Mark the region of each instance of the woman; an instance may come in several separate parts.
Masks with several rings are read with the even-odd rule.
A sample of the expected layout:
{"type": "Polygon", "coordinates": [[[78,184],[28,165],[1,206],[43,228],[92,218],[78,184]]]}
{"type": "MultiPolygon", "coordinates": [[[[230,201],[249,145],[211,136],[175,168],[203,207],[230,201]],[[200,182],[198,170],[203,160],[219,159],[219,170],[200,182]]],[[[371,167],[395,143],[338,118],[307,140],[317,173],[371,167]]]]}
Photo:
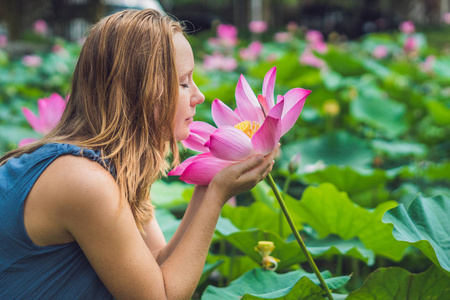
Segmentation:
{"type": "Polygon", "coordinates": [[[84,45],[74,72],[70,96],[63,117],[55,129],[41,140],[30,145],[10,152],[0,160],[0,299],[100,299],[104,298],[129,299],[187,299],[191,297],[199,281],[215,226],[222,207],[229,198],[252,188],[270,172],[276,150],[265,157],[255,156],[221,170],[208,186],[197,186],[180,225],[172,239],[166,243],[153,213],[148,187],[166,170],[165,157],[170,147],[176,163],[178,159],[177,141],[187,138],[196,106],[205,100],[192,79],[194,64],[192,49],[184,36],[180,24],[153,10],[119,12],[102,20],[93,27],[84,45]]]}

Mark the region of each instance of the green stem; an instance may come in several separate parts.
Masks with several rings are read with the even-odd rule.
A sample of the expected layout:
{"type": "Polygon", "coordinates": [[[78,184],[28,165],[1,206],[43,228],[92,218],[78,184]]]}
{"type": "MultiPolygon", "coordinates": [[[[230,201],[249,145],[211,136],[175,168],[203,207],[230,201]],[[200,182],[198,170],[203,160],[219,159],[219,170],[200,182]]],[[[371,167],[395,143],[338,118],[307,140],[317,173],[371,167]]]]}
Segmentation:
{"type": "MultiPolygon", "coordinates": [[[[291,182],[292,176],[292,174],[289,174],[283,186],[283,191],[282,198],[284,199],[287,193],[291,182]]],[[[280,210],[279,215],[279,230],[280,236],[283,236],[283,212],[284,211],[280,210]]]]}
{"type": "Polygon", "coordinates": [[[270,173],[266,178],[267,183],[269,184],[273,191],[287,220],[296,239],[298,243],[310,266],[319,280],[321,284],[323,289],[327,296],[329,300],[333,300],[331,293],[322,276],[306,247],[298,231],[295,226],[293,221],[285,204],[270,173]]]}

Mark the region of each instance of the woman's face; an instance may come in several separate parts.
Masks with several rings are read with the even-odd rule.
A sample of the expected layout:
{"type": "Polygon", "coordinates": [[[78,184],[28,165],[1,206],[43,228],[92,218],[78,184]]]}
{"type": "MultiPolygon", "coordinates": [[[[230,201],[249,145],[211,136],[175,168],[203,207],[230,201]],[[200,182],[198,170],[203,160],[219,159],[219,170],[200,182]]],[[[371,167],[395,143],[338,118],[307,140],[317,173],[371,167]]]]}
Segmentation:
{"type": "Polygon", "coordinates": [[[193,81],[194,59],[192,49],[185,37],[180,33],[176,33],[173,39],[175,51],[175,63],[179,79],[179,95],[176,112],[175,113],[175,123],[174,132],[176,139],[180,141],[186,139],[189,135],[189,124],[193,122],[193,118],[195,114],[195,109],[196,105],[202,103],[205,98],[193,81]]]}

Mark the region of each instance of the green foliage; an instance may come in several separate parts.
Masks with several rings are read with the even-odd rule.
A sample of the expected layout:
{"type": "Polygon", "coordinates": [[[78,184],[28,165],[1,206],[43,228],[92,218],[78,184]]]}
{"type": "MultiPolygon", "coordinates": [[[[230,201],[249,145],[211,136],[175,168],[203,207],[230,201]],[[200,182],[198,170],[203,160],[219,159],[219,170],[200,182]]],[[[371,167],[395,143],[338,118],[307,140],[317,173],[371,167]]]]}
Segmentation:
{"type": "MultiPolygon", "coordinates": [[[[203,295],[201,299],[205,300],[222,299],[315,299],[323,299],[322,293],[322,289],[318,286],[318,282],[314,274],[304,272],[299,270],[290,272],[285,274],[278,274],[271,271],[260,269],[253,269],[231,283],[229,287],[224,288],[208,287],[203,295]]],[[[322,274],[327,285],[332,289],[336,289],[340,287],[348,281],[350,277],[346,276],[331,278],[330,272],[323,272],[322,274]]]]}
{"type": "Polygon", "coordinates": [[[421,300],[430,299],[443,300],[447,299],[450,291],[450,277],[446,276],[442,271],[434,267],[430,267],[427,271],[419,274],[413,274],[403,269],[395,267],[378,269],[369,276],[361,288],[349,294],[346,299],[351,300],[393,300],[410,299],[421,300]]]}
{"type": "Polygon", "coordinates": [[[443,196],[437,196],[430,198],[426,198],[419,195],[411,202],[407,208],[402,204],[397,207],[390,210],[384,215],[383,222],[393,224],[393,235],[396,240],[410,243],[421,250],[426,256],[438,266],[450,273],[450,245],[448,242],[450,239],[450,232],[449,234],[450,222],[449,218],[450,212],[450,198],[443,196]]]}
{"type": "MultiPolygon", "coordinates": [[[[282,95],[292,88],[299,87],[312,90],[297,124],[282,138],[282,150],[272,173],[280,186],[294,222],[304,239],[308,250],[321,269],[333,270],[336,275],[354,273],[352,281],[343,288],[349,277],[333,277],[325,271],[326,282],[339,290],[334,299],[342,299],[350,292],[349,299],[424,299],[428,296],[443,300],[449,293],[448,272],[450,267],[448,242],[448,204],[450,197],[450,143],[450,58],[448,50],[433,47],[427,40],[429,35],[436,39],[437,32],[415,33],[418,44],[417,50],[406,54],[403,46],[407,36],[401,33],[371,33],[354,42],[329,42],[325,51],[312,50],[313,54],[324,63],[323,68],[299,62],[304,51],[313,47],[298,30],[290,32],[290,39],[284,42],[273,41],[268,35],[262,36],[263,50],[255,60],[245,60],[238,53],[251,42],[241,39],[236,47],[216,48],[199,35],[190,37],[197,62],[194,79],[206,98],[205,104],[197,106],[196,119],[212,123],[210,104],[216,97],[235,109],[235,86],[242,73],[257,94],[261,94],[264,75],[271,67],[277,66],[275,95],[282,95]],[[214,50],[238,61],[235,71],[209,70],[199,61],[214,50]],[[291,160],[297,153],[301,154],[301,164],[293,173],[288,167],[291,160]],[[380,44],[387,49],[387,57],[377,58],[372,53],[380,44]],[[393,260],[400,268],[379,269],[367,277],[370,272],[382,266],[391,265],[393,260]],[[432,265],[438,265],[421,274],[411,274],[410,271],[421,271],[432,265]],[[434,64],[425,65],[431,54],[435,56],[434,64]],[[366,281],[360,289],[352,292],[366,277],[366,281]]],[[[264,181],[250,192],[237,197],[238,207],[224,206],[200,283],[199,295],[208,284],[202,299],[218,299],[242,297],[246,299],[324,299],[314,275],[305,273],[305,256],[300,252],[271,189],[264,181]],[[276,273],[260,269],[261,256],[254,248],[260,240],[273,241],[275,248],[270,255],[281,260],[276,273]]],[[[0,48],[0,154],[14,149],[22,138],[39,138],[25,119],[21,108],[26,107],[37,113],[37,100],[56,92],[63,96],[69,92],[71,74],[81,47],[58,38],[50,38],[36,41],[36,54],[43,62],[37,66],[26,66],[20,57],[15,57],[0,48]]],[[[167,241],[174,235],[194,188],[172,180],[156,181],[151,188],[151,198],[156,207],[156,217],[167,241]]],[[[448,29],[441,39],[443,45],[448,39],[448,29]]],[[[204,36],[209,37],[214,33],[208,32],[204,36]]]]}

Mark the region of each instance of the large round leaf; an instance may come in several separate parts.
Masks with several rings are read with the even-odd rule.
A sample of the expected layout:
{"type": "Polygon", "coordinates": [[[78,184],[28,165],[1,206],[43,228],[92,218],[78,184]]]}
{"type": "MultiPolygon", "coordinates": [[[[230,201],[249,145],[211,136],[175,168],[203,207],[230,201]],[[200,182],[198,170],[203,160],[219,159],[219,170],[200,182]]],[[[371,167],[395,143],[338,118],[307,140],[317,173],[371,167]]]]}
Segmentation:
{"type": "Polygon", "coordinates": [[[366,142],[344,131],[337,131],[315,138],[287,145],[282,150],[282,159],[285,164],[295,155],[299,152],[302,156],[302,166],[300,171],[303,171],[304,165],[313,164],[320,160],[321,160],[327,165],[348,165],[362,167],[370,165],[373,160],[374,154],[369,148],[366,142]]]}
{"type": "Polygon", "coordinates": [[[349,294],[346,300],[402,300],[406,299],[423,300],[433,299],[438,300],[447,300],[450,292],[450,278],[445,275],[442,271],[434,267],[429,268],[427,271],[419,274],[413,274],[401,268],[394,267],[382,268],[375,271],[367,278],[361,288],[349,294]]]}
{"type": "Polygon", "coordinates": [[[429,198],[418,195],[410,204],[407,209],[402,203],[397,207],[386,212],[383,218],[383,222],[393,224],[393,235],[397,240],[408,242],[418,248],[438,266],[450,273],[450,198],[441,195],[429,198]]]}
{"type": "Polygon", "coordinates": [[[384,202],[380,204],[373,210],[368,210],[353,203],[344,192],[339,192],[333,184],[325,183],[317,187],[308,187],[304,193],[296,208],[290,208],[298,210],[304,220],[319,233],[320,236],[324,237],[330,234],[335,234],[344,239],[349,239],[358,237],[367,249],[372,249],[375,253],[397,261],[401,259],[407,243],[398,241],[393,237],[389,226],[381,222],[381,218],[386,211],[398,205],[393,201],[384,202]]]}
{"type": "MultiPolygon", "coordinates": [[[[263,270],[258,268],[250,271],[234,281],[227,288],[220,288],[209,286],[203,294],[201,300],[208,300],[239,299],[247,300],[252,299],[306,299],[310,300],[319,299],[323,299],[323,291],[318,285],[318,281],[313,273],[309,273],[299,270],[283,274],[278,274],[272,271],[263,270]]],[[[329,272],[322,272],[325,281],[330,289],[335,289],[344,285],[350,278],[349,276],[344,276],[332,278],[329,272]]]]}
{"type": "MultiPolygon", "coordinates": [[[[222,236],[229,242],[257,263],[260,263],[262,258],[259,253],[254,250],[259,241],[273,241],[275,248],[270,255],[280,260],[278,266],[280,270],[284,269],[295,264],[306,262],[306,259],[299,246],[295,240],[286,241],[277,234],[273,232],[256,228],[254,229],[240,230],[233,225],[228,219],[220,218],[216,230],[222,236]]],[[[317,241],[305,241],[306,246],[312,257],[316,259],[321,257],[326,258],[336,255],[346,255],[354,257],[363,261],[369,265],[373,263],[374,256],[372,251],[365,249],[363,245],[356,240],[344,241],[334,238],[317,241]]]]}
{"type": "Polygon", "coordinates": [[[384,98],[364,97],[360,97],[350,103],[351,113],[354,118],[375,128],[378,129],[388,137],[396,137],[403,133],[407,130],[407,124],[404,116],[406,111],[406,105],[384,98]]]}

